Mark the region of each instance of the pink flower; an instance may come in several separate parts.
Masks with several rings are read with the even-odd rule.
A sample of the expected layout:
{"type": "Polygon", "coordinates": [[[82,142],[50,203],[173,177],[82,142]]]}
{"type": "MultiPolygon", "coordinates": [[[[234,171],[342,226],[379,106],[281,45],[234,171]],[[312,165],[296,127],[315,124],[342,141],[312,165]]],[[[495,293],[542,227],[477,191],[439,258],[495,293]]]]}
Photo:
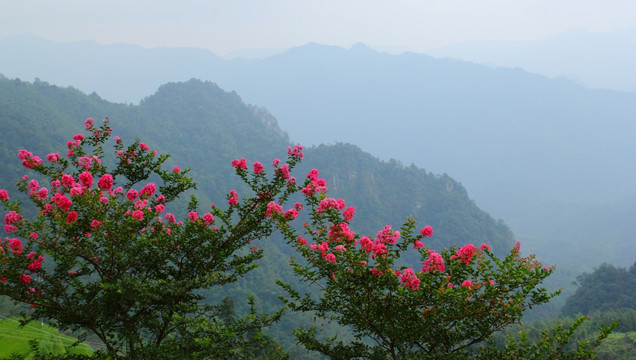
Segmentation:
{"type": "Polygon", "coordinates": [[[17,255],[21,255],[23,250],[23,246],[21,241],[19,239],[15,238],[9,238],[11,239],[6,239],[9,243],[9,247],[13,253],[17,255]]]}
{"type": "Polygon", "coordinates": [[[32,261],[28,266],[27,269],[33,272],[36,272],[42,268],[42,263],[45,259],[44,257],[40,256],[39,255],[37,259],[32,261]]]}
{"type": "Polygon", "coordinates": [[[276,158],[274,159],[273,159],[272,163],[273,167],[277,167],[280,163],[280,159],[276,158]]]}
{"type": "Polygon", "coordinates": [[[237,205],[238,203],[238,195],[236,191],[234,190],[230,190],[229,196],[230,195],[228,200],[227,203],[231,205],[237,205]]]}
{"type": "Polygon", "coordinates": [[[388,252],[385,244],[384,243],[376,242],[373,246],[373,251],[372,258],[375,258],[379,256],[381,257],[385,257],[388,252]]]}
{"type": "Polygon", "coordinates": [[[337,245],[335,248],[336,251],[340,252],[344,252],[346,251],[346,247],[345,249],[344,245],[337,245]]]}
{"type": "Polygon", "coordinates": [[[314,168],[315,169],[310,170],[307,175],[306,177],[311,180],[317,181],[318,180],[319,172],[318,170],[314,168]]]}
{"type": "Polygon", "coordinates": [[[156,203],[165,203],[165,197],[163,195],[159,195],[155,200],[156,203]]]}
{"type": "Polygon", "coordinates": [[[18,222],[22,220],[23,218],[20,214],[15,211],[10,211],[10,212],[6,214],[4,220],[5,224],[13,224],[18,222]]]}
{"type": "Polygon", "coordinates": [[[87,118],[84,123],[86,131],[87,130],[91,130],[93,127],[93,123],[94,119],[92,118],[87,118]]]}
{"type": "Polygon", "coordinates": [[[114,182],[113,178],[111,174],[103,174],[98,182],[98,186],[100,189],[108,191],[112,188],[114,182]]]}
{"type": "Polygon", "coordinates": [[[401,273],[401,277],[400,282],[405,285],[404,286],[412,289],[413,290],[418,290],[419,288],[420,283],[420,279],[416,276],[412,269],[408,268],[404,269],[401,273]]]}
{"type": "Polygon", "coordinates": [[[76,141],[80,141],[84,139],[84,138],[83,134],[79,133],[81,134],[77,134],[73,136],[73,139],[76,141]]]}
{"type": "Polygon", "coordinates": [[[371,252],[373,249],[374,245],[372,241],[366,236],[364,236],[360,238],[360,244],[362,248],[364,248],[367,253],[371,252]]]}
{"type": "Polygon", "coordinates": [[[108,204],[109,201],[108,198],[102,196],[101,198],[100,196],[99,202],[103,204],[108,204]]]}
{"type": "Polygon", "coordinates": [[[91,225],[92,229],[93,228],[101,227],[102,226],[102,222],[97,220],[92,220],[91,225]]]}
{"type": "Polygon", "coordinates": [[[173,224],[177,221],[176,220],[175,216],[171,213],[168,213],[164,215],[164,219],[167,219],[169,224],[173,224]]]}
{"type": "Polygon", "coordinates": [[[205,224],[208,225],[212,224],[214,221],[214,216],[210,213],[208,212],[204,214],[202,218],[203,218],[205,224]]]}
{"type": "Polygon", "coordinates": [[[303,146],[299,145],[296,145],[292,148],[288,146],[287,151],[289,157],[301,159],[303,158],[303,152],[302,154],[303,146]]]}
{"type": "Polygon", "coordinates": [[[489,250],[491,249],[490,246],[484,243],[482,243],[481,246],[481,250],[485,250],[483,249],[489,250]]]}
{"type": "Polygon", "coordinates": [[[393,231],[391,226],[389,225],[385,225],[383,229],[379,231],[376,235],[376,241],[387,244],[395,244],[397,239],[401,236],[400,232],[398,231],[393,231]]]}
{"type": "Polygon", "coordinates": [[[463,281],[461,286],[470,289],[472,288],[472,282],[470,280],[466,280],[464,281],[463,281]]]}
{"type": "Polygon", "coordinates": [[[37,240],[39,236],[37,233],[38,232],[32,232],[30,235],[30,239],[33,240],[37,240]]]}
{"type": "Polygon", "coordinates": [[[73,177],[71,175],[67,174],[63,174],[61,180],[62,185],[63,185],[68,188],[69,188],[75,185],[75,181],[73,177]]]}
{"type": "Polygon", "coordinates": [[[283,209],[283,207],[275,202],[273,201],[272,201],[267,204],[266,216],[271,218],[274,214],[277,214],[282,213],[283,209]]]}
{"type": "Polygon", "coordinates": [[[428,272],[435,271],[444,272],[445,268],[444,261],[441,254],[437,253],[433,250],[429,250],[429,258],[423,262],[422,272],[428,272]]]}
{"type": "Polygon", "coordinates": [[[472,259],[475,249],[474,245],[470,244],[467,244],[459,249],[456,253],[455,255],[451,256],[451,259],[458,258],[459,258],[461,262],[464,262],[464,264],[468,265],[472,259]]]}
{"type": "Polygon", "coordinates": [[[148,145],[144,143],[140,143],[139,146],[142,151],[146,151],[150,149],[148,145]]]}
{"type": "Polygon", "coordinates": [[[431,237],[433,233],[433,228],[430,226],[426,226],[422,229],[421,230],[421,235],[425,237],[431,237]]]}
{"type": "Polygon", "coordinates": [[[146,199],[140,200],[142,199],[138,200],[134,203],[134,208],[138,210],[142,210],[146,208],[147,206],[148,200],[146,199]]]}
{"type": "Polygon", "coordinates": [[[46,157],[48,162],[55,162],[59,161],[61,157],[60,157],[59,153],[48,153],[46,157]]]}
{"type": "Polygon", "coordinates": [[[191,211],[188,214],[188,216],[191,222],[193,222],[197,221],[199,217],[197,212],[191,211]]]}
{"type": "Polygon", "coordinates": [[[179,166],[174,166],[172,169],[173,172],[180,173],[180,171],[181,171],[179,166]]]}
{"type": "Polygon", "coordinates": [[[82,184],[85,188],[89,189],[92,185],[93,187],[93,174],[89,173],[88,171],[84,171],[84,172],[80,174],[79,179],[82,184]]]}
{"type": "Polygon", "coordinates": [[[26,150],[22,149],[21,148],[18,152],[18,158],[22,160],[25,160],[29,158],[33,155],[32,153],[26,150]]]}
{"type": "Polygon", "coordinates": [[[299,235],[297,238],[298,240],[298,244],[302,246],[303,245],[307,245],[307,240],[303,238],[303,237],[299,235]]]}
{"type": "Polygon", "coordinates": [[[421,241],[417,240],[416,241],[415,239],[413,248],[415,249],[419,249],[425,247],[425,246],[421,241]]]}
{"type": "Polygon", "coordinates": [[[245,158],[241,158],[240,160],[236,159],[231,162],[232,166],[236,168],[238,170],[246,170],[247,168],[246,162],[245,158]]]}
{"type": "Polygon", "coordinates": [[[264,168],[264,166],[259,162],[257,161],[253,163],[253,169],[255,174],[260,174],[263,172],[264,168]]]}
{"type": "Polygon", "coordinates": [[[287,164],[283,164],[278,170],[280,174],[284,179],[288,179],[290,178],[289,165],[287,164]]]}
{"type": "Polygon", "coordinates": [[[68,211],[72,205],[72,201],[67,197],[65,196],[60,193],[56,193],[51,199],[54,203],[55,202],[58,207],[59,208],[64,211],[68,211]]]}
{"type": "Polygon", "coordinates": [[[10,199],[8,193],[5,189],[0,189],[0,201],[3,200],[8,200],[10,199]]]}
{"type": "Polygon", "coordinates": [[[353,206],[349,206],[343,213],[344,218],[348,221],[351,221],[355,213],[355,209],[353,206]]]}
{"type": "Polygon", "coordinates": [[[79,196],[83,194],[84,189],[80,186],[75,186],[70,189],[70,195],[73,196],[79,196]]]}
{"type": "Polygon", "coordinates": [[[42,188],[38,190],[37,195],[40,200],[45,200],[48,196],[48,189],[46,188],[42,188]]]}
{"type": "Polygon", "coordinates": [[[143,219],[144,214],[143,211],[139,210],[135,210],[136,211],[133,211],[131,216],[134,220],[135,219],[139,221],[142,221],[143,219]]]}
{"type": "Polygon", "coordinates": [[[4,227],[4,231],[7,233],[12,233],[16,231],[17,231],[17,227],[14,225],[5,224],[4,227]]]}
{"type": "Polygon", "coordinates": [[[284,218],[291,220],[292,220],[296,219],[298,215],[298,211],[294,208],[290,208],[292,209],[288,209],[284,214],[284,218]]]}
{"type": "Polygon", "coordinates": [[[142,188],[139,194],[140,197],[144,198],[148,198],[153,195],[156,191],[156,185],[153,183],[149,183],[142,188]]]}
{"type": "Polygon", "coordinates": [[[162,204],[157,204],[155,207],[155,212],[160,213],[164,212],[165,210],[165,206],[162,204]]]}
{"type": "Polygon", "coordinates": [[[90,158],[86,157],[80,157],[78,160],[78,164],[83,168],[85,169],[89,169],[92,161],[90,158]]]}
{"type": "Polygon", "coordinates": [[[323,212],[329,209],[333,209],[340,210],[345,207],[344,206],[344,200],[340,199],[328,198],[324,198],[320,203],[317,209],[316,208],[316,212],[323,212]]]}
{"type": "Polygon", "coordinates": [[[20,277],[20,282],[24,284],[28,284],[31,283],[31,279],[30,275],[24,274],[23,273],[20,277]]]}
{"type": "Polygon", "coordinates": [[[336,263],[336,258],[334,254],[333,253],[329,253],[325,255],[325,260],[329,262],[336,263]]]}
{"type": "Polygon", "coordinates": [[[127,192],[126,196],[129,201],[132,201],[138,197],[138,192],[136,190],[132,189],[131,189],[127,192]]]}
{"type": "Polygon", "coordinates": [[[78,215],[76,211],[72,211],[68,213],[66,221],[66,224],[70,224],[76,222],[78,218],[78,215]]]}

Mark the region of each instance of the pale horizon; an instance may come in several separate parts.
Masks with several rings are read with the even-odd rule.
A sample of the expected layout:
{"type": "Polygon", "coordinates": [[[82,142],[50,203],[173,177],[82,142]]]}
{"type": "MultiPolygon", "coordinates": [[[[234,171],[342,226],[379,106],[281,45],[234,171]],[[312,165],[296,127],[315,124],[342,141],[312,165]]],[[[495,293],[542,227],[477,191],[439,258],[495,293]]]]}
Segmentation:
{"type": "Polygon", "coordinates": [[[363,43],[375,49],[407,50],[421,53],[469,40],[520,41],[540,40],[574,29],[600,33],[636,27],[636,1],[520,1],[512,3],[505,0],[425,2],[403,0],[388,2],[378,0],[341,2],[335,1],[305,1],[275,0],[258,2],[238,1],[210,1],[194,0],[175,3],[160,3],[144,0],[129,2],[123,0],[82,2],[67,0],[53,3],[41,0],[22,2],[0,0],[0,37],[25,33],[56,42],[67,42],[89,40],[105,45],[123,43],[135,44],[145,48],[166,47],[190,47],[210,50],[221,57],[236,51],[267,49],[286,49],[306,44],[311,42],[348,48],[357,43],[363,43]]]}

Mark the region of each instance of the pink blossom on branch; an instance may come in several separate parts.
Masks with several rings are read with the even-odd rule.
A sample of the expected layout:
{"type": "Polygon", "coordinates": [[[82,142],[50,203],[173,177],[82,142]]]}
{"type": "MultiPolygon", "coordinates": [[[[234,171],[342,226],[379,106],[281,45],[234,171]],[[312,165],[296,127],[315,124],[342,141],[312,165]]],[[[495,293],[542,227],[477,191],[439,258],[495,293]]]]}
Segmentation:
{"type": "Polygon", "coordinates": [[[451,260],[457,258],[462,262],[467,265],[469,264],[473,257],[475,251],[475,247],[471,244],[467,244],[459,249],[456,253],[455,255],[451,256],[451,260]]]}
{"type": "Polygon", "coordinates": [[[202,217],[205,224],[208,225],[212,224],[214,221],[214,216],[210,213],[208,212],[204,214],[203,217],[202,217]]]}
{"type": "Polygon", "coordinates": [[[434,271],[445,272],[445,267],[443,257],[438,253],[431,249],[432,250],[428,250],[429,254],[428,259],[423,262],[422,272],[430,272],[434,271]]]}
{"type": "Polygon", "coordinates": [[[140,197],[144,198],[148,198],[153,195],[156,191],[156,185],[153,183],[149,183],[142,188],[139,194],[140,197]]]}
{"type": "Polygon", "coordinates": [[[257,173],[257,175],[262,173],[264,169],[264,166],[259,162],[257,161],[253,163],[253,170],[256,175],[257,173]]]}
{"type": "Polygon", "coordinates": [[[233,205],[237,205],[238,203],[238,195],[236,191],[234,190],[230,190],[229,194],[230,196],[227,202],[228,204],[233,205]]]}
{"type": "Polygon", "coordinates": [[[283,209],[283,207],[275,202],[273,201],[272,201],[267,204],[266,216],[271,218],[274,214],[277,214],[282,213],[283,209]]]}
{"type": "Polygon", "coordinates": [[[413,271],[413,270],[409,268],[402,270],[400,281],[405,287],[410,288],[413,290],[419,290],[420,280],[413,271]]]}
{"type": "Polygon", "coordinates": [[[233,159],[231,165],[237,169],[238,170],[246,170],[247,168],[246,162],[245,158],[241,158],[240,160],[236,159],[234,161],[233,159]]]}
{"type": "Polygon", "coordinates": [[[98,187],[103,190],[107,191],[111,189],[114,183],[114,182],[113,178],[111,174],[103,174],[98,182],[98,187]]]}
{"type": "Polygon", "coordinates": [[[431,237],[433,234],[433,228],[430,226],[425,226],[420,232],[423,237],[431,237]]]}
{"type": "Polygon", "coordinates": [[[78,218],[78,215],[76,211],[72,211],[68,213],[66,221],[66,224],[70,224],[76,222],[78,218]]]}

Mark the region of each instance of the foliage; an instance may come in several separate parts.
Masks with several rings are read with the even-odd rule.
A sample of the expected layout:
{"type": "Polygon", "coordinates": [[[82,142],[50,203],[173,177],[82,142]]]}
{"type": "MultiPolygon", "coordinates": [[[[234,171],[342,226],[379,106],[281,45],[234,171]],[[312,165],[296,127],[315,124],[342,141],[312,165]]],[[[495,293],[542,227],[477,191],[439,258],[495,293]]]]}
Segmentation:
{"type": "Polygon", "coordinates": [[[104,145],[112,133],[106,119],[98,129],[89,118],[85,124],[88,135],[77,134],[68,142],[66,158],[53,152],[46,156],[47,162],[26,150],[19,151],[23,166],[35,172],[35,178],[25,175],[16,185],[39,210],[32,220],[22,214],[20,201],[11,199],[7,190],[0,190],[0,199],[8,211],[5,217],[5,232],[9,233],[0,246],[0,293],[20,302],[31,304],[32,312],[24,314],[26,323],[32,319],[47,318],[59,329],[80,332],[80,340],[94,334],[104,345],[105,351],[96,355],[131,358],[181,357],[196,350],[202,357],[238,356],[244,333],[256,331],[278,319],[282,312],[271,315],[257,315],[254,310],[247,316],[228,323],[218,319],[223,306],[204,305],[202,291],[234,282],[256,266],[253,261],[263,256],[257,248],[245,249],[252,240],[267,237],[273,230],[265,214],[268,201],[284,202],[295,188],[280,169],[291,170],[303,154],[295,153],[269,177],[263,171],[249,175],[243,158],[232,163],[241,179],[251,188],[253,195],[239,194],[232,189],[227,197],[227,210],[213,205],[207,213],[199,215],[197,199],[192,195],[184,221],[178,221],[165,207],[196,184],[178,167],[163,169],[169,155],[159,155],[138,139],[128,146],[116,136],[114,146],[115,166],[110,172],[107,168],[104,145]]]}
{"type": "Polygon", "coordinates": [[[36,352],[30,350],[29,341],[34,340],[38,341],[38,347],[37,352],[43,352],[57,354],[71,353],[86,354],[91,354],[94,352],[88,344],[83,344],[74,347],[70,346],[75,343],[76,339],[67,335],[59,333],[57,330],[45,324],[36,324],[32,323],[26,326],[21,326],[19,319],[13,318],[7,318],[0,321],[0,358],[6,358],[12,354],[26,356],[32,355],[36,352]]]}
{"type": "Polygon", "coordinates": [[[636,263],[628,270],[608,264],[603,264],[597,268],[594,272],[581,274],[577,278],[578,287],[574,294],[567,298],[562,310],[562,315],[571,315],[579,313],[585,314],[589,314],[597,310],[606,311],[612,309],[632,309],[636,310],[636,263]]]}
{"type": "MultiPolygon", "coordinates": [[[[272,215],[280,220],[278,225],[288,241],[302,256],[302,260],[290,259],[297,276],[307,285],[320,287],[318,297],[309,292],[302,294],[291,285],[279,282],[289,295],[282,299],[293,311],[312,312],[323,322],[333,322],[347,327],[356,339],[349,343],[336,336],[324,339],[317,327],[296,329],[294,333],[300,343],[333,359],[401,359],[464,358],[475,355],[472,346],[483,342],[492,334],[510,324],[519,322],[525,310],[546,302],[559,292],[549,293],[539,285],[553,270],[536,261],[533,256],[521,257],[519,242],[503,260],[494,255],[486,243],[477,248],[472,244],[443,250],[439,253],[425,246],[422,240],[432,236],[433,229],[428,225],[415,234],[416,224],[410,217],[398,232],[387,225],[372,238],[355,233],[349,227],[355,212],[354,207],[346,207],[344,199],[327,198],[326,180],[318,177],[318,171],[314,169],[308,175],[302,190],[310,219],[300,231],[288,224],[286,213],[279,212],[272,215]],[[400,259],[411,248],[418,252],[422,262],[421,270],[410,267],[400,259]]],[[[567,335],[558,332],[546,338],[547,347],[557,352],[560,339],[567,335]]],[[[529,347],[523,340],[514,344],[500,351],[508,353],[513,349],[529,347]]]]}
{"type": "Polygon", "coordinates": [[[587,340],[583,341],[578,341],[576,348],[571,352],[567,351],[566,347],[570,342],[577,328],[585,321],[586,317],[580,317],[568,328],[565,330],[561,324],[556,325],[551,331],[542,331],[539,341],[535,342],[531,341],[526,331],[520,331],[518,338],[509,335],[507,344],[502,348],[492,347],[484,347],[480,349],[477,359],[505,359],[552,360],[583,359],[591,359],[595,357],[595,350],[610,333],[616,327],[617,323],[599,328],[600,334],[592,341],[587,340]]]}

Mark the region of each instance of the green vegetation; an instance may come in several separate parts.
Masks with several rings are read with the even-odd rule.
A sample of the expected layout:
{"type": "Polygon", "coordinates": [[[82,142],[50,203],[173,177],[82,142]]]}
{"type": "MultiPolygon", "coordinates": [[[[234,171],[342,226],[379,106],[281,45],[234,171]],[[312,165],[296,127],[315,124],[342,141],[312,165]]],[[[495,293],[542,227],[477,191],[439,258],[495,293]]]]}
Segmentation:
{"type": "Polygon", "coordinates": [[[605,311],[609,310],[628,309],[636,310],[636,262],[629,270],[608,264],[603,264],[596,269],[591,273],[584,273],[577,277],[577,283],[579,286],[572,296],[568,297],[562,310],[563,315],[571,315],[579,313],[584,314],[590,314],[597,310],[605,311]]]}
{"type": "MultiPolygon", "coordinates": [[[[18,150],[26,148],[41,156],[59,149],[58,145],[76,133],[77,123],[89,115],[107,118],[127,142],[141,135],[147,144],[161,153],[172,153],[173,157],[161,160],[167,168],[177,165],[193,170],[188,174],[198,179],[198,188],[189,190],[185,195],[195,194],[203,205],[215,199],[226,199],[228,190],[235,189],[242,195],[249,187],[232,180],[233,169],[228,165],[234,159],[244,157],[250,162],[274,157],[291,142],[263,110],[245,106],[237,94],[224,92],[214,84],[194,80],[163,85],[156,94],[145,99],[137,106],[107,103],[94,94],[87,96],[74,89],[62,89],[37,80],[33,85],[18,80],[0,80],[0,131],[3,135],[0,160],[4,167],[0,175],[0,184],[17,194],[9,185],[22,176],[24,170],[14,158],[18,150]]],[[[437,249],[450,260],[454,245],[469,243],[491,245],[494,256],[500,256],[515,245],[512,233],[503,222],[495,220],[476,206],[460,183],[445,175],[435,175],[413,166],[405,166],[396,161],[382,162],[352,145],[337,144],[307,149],[298,180],[301,184],[308,169],[319,168],[328,183],[330,195],[344,198],[359,210],[351,229],[360,233],[375,231],[388,224],[400,224],[405,218],[412,216],[435,227],[436,237],[425,245],[437,249]]],[[[279,342],[294,357],[312,358],[290,338],[290,331],[299,327],[312,328],[312,313],[288,313],[264,335],[241,326],[244,315],[254,321],[256,313],[274,313],[282,306],[278,298],[282,292],[274,283],[279,279],[295,288],[304,287],[286,264],[289,255],[295,253],[282,238],[273,236],[259,245],[267,256],[257,261],[260,267],[248,273],[258,256],[247,256],[240,251],[238,257],[248,259],[238,272],[240,280],[215,292],[203,291],[203,297],[188,297],[188,306],[214,309],[214,322],[208,322],[202,317],[176,324],[187,326],[181,334],[189,340],[186,347],[203,349],[230,344],[222,342],[239,334],[238,343],[244,345],[255,340],[263,345],[258,349],[243,348],[253,358],[278,347],[279,342]],[[255,297],[253,311],[246,300],[248,294],[255,297]],[[201,344],[201,333],[208,342],[201,344]],[[193,299],[202,301],[195,306],[193,299]]],[[[143,301],[145,296],[169,300],[173,297],[138,289],[121,289],[132,305],[143,301]]],[[[140,338],[130,326],[124,332],[113,347],[132,349],[140,338]]],[[[149,336],[155,336],[157,318],[148,317],[143,331],[149,336]]],[[[190,211],[197,205],[186,203],[185,197],[175,203],[175,212],[190,211]]],[[[187,353],[178,341],[168,342],[178,350],[170,355],[177,357],[187,353]]],[[[538,288],[536,300],[532,304],[545,302],[545,290],[538,288]]],[[[406,254],[399,262],[421,261],[416,254],[406,254]]],[[[539,278],[524,285],[525,292],[538,285],[539,278]]],[[[80,330],[83,325],[71,325],[64,320],[57,324],[80,330]]],[[[116,315],[109,317],[107,308],[101,316],[115,322],[116,315]]],[[[344,328],[324,331],[329,337],[344,328]]],[[[115,161],[115,156],[104,156],[104,163],[115,161]]],[[[25,208],[25,215],[34,214],[35,208],[25,208]]],[[[523,307],[510,318],[517,321],[523,307]]],[[[346,334],[338,340],[352,341],[346,334]]],[[[266,319],[259,324],[266,325],[271,321],[266,319]]],[[[17,196],[11,200],[27,200],[17,196]]],[[[118,231],[114,221],[112,232],[118,231]]],[[[154,290],[162,289],[156,282],[154,290]]]]}
{"type": "Polygon", "coordinates": [[[40,351],[44,353],[61,354],[69,353],[90,355],[94,352],[89,345],[85,343],[80,344],[74,347],[72,346],[78,339],[61,333],[56,329],[46,324],[41,324],[33,322],[25,326],[20,326],[20,320],[14,317],[3,316],[0,322],[0,358],[6,358],[14,354],[18,354],[23,356],[28,360],[32,359],[33,355],[30,345],[30,340],[36,340],[39,345],[40,351]]]}

